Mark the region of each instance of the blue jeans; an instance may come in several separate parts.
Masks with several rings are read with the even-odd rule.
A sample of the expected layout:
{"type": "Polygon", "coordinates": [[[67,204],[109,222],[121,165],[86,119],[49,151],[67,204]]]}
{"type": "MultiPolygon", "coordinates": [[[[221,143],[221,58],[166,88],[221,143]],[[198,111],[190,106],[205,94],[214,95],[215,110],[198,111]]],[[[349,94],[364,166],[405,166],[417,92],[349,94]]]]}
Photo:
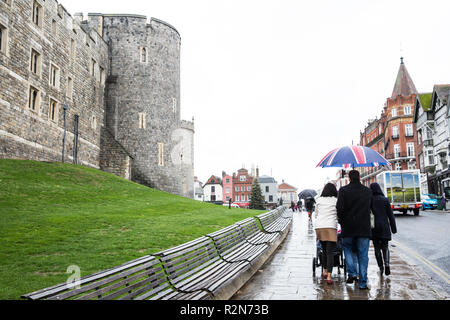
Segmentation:
{"type": "Polygon", "coordinates": [[[346,262],[346,266],[348,275],[352,277],[356,277],[359,273],[359,288],[367,287],[368,278],[367,273],[368,264],[369,260],[368,253],[370,242],[370,238],[354,237],[356,238],[348,237],[344,237],[343,240],[343,246],[346,262]],[[356,248],[356,252],[352,251],[356,248]]]}

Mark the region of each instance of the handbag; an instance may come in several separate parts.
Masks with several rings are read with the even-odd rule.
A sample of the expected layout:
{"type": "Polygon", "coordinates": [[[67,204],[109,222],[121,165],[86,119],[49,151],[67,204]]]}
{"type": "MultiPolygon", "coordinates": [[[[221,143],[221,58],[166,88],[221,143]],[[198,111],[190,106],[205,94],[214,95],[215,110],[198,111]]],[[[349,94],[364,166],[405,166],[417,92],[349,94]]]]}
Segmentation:
{"type": "Polygon", "coordinates": [[[375,218],[373,213],[371,209],[370,211],[370,223],[371,229],[374,229],[375,227],[375,218]]]}

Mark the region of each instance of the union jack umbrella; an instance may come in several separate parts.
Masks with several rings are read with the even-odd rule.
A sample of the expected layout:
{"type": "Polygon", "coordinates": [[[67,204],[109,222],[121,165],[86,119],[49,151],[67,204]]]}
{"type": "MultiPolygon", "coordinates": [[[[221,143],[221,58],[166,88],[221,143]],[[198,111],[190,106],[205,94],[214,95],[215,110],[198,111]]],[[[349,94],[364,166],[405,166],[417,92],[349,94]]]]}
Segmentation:
{"type": "Polygon", "coordinates": [[[338,148],[331,151],[321,160],[317,166],[322,168],[329,167],[341,167],[345,168],[364,167],[374,167],[387,165],[390,166],[389,161],[376,151],[370,148],[362,146],[345,146],[347,147],[338,148]]]}

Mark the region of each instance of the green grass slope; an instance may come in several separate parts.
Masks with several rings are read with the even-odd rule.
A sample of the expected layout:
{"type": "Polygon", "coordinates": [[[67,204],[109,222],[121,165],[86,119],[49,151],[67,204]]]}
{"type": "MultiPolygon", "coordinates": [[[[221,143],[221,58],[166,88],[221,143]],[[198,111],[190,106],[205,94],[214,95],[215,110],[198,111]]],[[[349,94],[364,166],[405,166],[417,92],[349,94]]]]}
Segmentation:
{"type": "Polygon", "coordinates": [[[260,213],[261,211],[234,209],[204,203],[176,196],[142,186],[98,170],[69,164],[11,160],[0,160],[0,299],[19,299],[21,295],[66,281],[69,275],[65,272],[70,265],[80,266],[82,276],[115,266],[136,258],[178,245],[260,213]]]}

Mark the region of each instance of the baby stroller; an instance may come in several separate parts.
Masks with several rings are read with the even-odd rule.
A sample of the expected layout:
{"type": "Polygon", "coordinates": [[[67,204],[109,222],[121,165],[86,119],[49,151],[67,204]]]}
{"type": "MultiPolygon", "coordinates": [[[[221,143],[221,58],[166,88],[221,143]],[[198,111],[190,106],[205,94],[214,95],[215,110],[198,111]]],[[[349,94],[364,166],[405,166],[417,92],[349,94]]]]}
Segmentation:
{"type": "MultiPolygon", "coordinates": [[[[343,240],[341,236],[340,230],[339,229],[338,233],[336,250],[334,256],[334,263],[333,267],[337,267],[338,269],[338,274],[342,273],[341,272],[340,269],[343,268],[344,272],[344,276],[346,276],[346,267],[345,260],[343,252],[343,240]]],[[[322,251],[322,247],[319,240],[317,240],[316,245],[316,257],[313,257],[313,276],[317,275],[316,274],[316,269],[317,267],[321,267],[321,274],[323,274],[322,251]]]]}

